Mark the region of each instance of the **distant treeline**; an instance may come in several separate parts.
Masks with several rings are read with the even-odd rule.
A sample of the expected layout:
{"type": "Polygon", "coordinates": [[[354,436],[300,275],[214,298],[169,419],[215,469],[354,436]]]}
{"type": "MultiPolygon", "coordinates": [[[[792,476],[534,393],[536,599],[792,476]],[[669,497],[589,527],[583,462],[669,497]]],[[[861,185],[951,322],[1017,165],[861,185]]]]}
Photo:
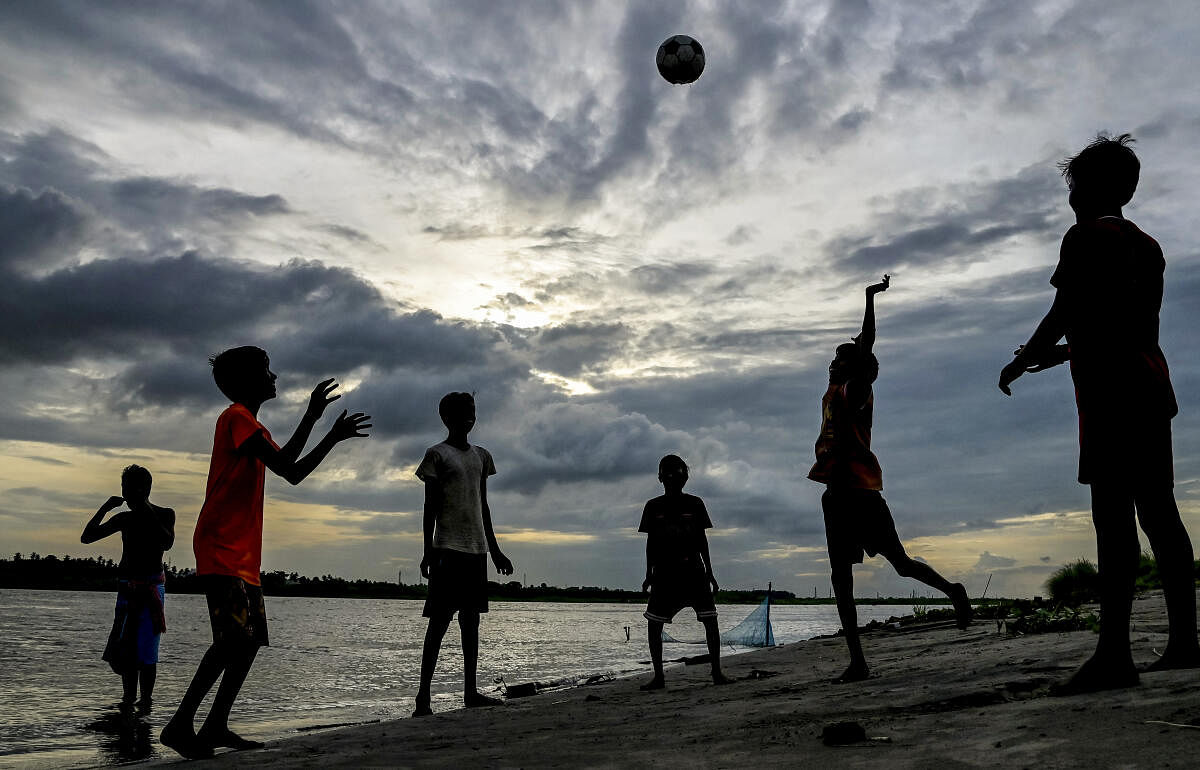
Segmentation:
{"type": "MultiPolygon", "coordinates": [[[[117,583],[117,564],[113,559],[16,553],[12,560],[0,559],[0,588],[56,590],[113,591],[117,583]]],[[[311,578],[294,572],[274,571],[261,574],[261,584],[265,595],[344,598],[424,599],[428,590],[425,584],[405,584],[361,579],[349,580],[328,575],[311,578]]],[[[643,592],[592,586],[559,587],[543,584],[526,586],[517,581],[498,583],[489,581],[489,598],[498,601],[591,602],[602,603],[644,603],[647,596],[643,592]]],[[[167,570],[168,591],[178,594],[203,594],[203,580],[192,571],[169,566],[167,570]]],[[[766,596],[766,589],[752,590],[720,590],[715,597],[718,604],[757,604],[766,596]]],[[[773,590],[772,601],[782,604],[832,604],[834,600],[826,598],[797,598],[792,592],[773,590]]],[[[913,597],[860,599],[860,603],[912,604],[913,597]]],[[[942,604],[938,599],[919,599],[922,604],[942,604]]]]}

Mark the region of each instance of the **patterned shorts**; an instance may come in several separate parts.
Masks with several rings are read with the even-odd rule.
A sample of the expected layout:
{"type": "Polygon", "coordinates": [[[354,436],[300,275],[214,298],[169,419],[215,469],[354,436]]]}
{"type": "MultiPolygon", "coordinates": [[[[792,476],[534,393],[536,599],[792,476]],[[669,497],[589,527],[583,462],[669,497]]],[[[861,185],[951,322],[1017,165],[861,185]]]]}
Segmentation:
{"type": "Polygon", "coordinates": [[[249,584],[241,578],[224,575],[204,575],[205,590],[214,645],[241,645],[269,646],[269,641],[265,605],[261,587],[249,584]]]}

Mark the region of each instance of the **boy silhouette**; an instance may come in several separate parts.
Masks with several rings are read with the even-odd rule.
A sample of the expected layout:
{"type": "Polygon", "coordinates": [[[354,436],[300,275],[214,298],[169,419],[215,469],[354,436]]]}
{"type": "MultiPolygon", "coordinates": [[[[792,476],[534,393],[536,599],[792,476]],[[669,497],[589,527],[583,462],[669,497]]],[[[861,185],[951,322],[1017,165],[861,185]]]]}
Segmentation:
{"type": "Polygon", "coordinates": [[[260,646],[269,645],[264,599],[260,585],[265,469],[270,470],[295,486],[308,476],[340,441],[363,436],[371,426],[367,414],[342,412],[327,433],[305,457],[299,457],[315,424],[338,395],[329,396],[337,386],[333,379],[322,380],[313,390],[306,411],[288,442],[280,448],[256,417],[262,403],[276,396],[275,375],[266,352],[252,345],[227,350],[210,359],[216,385],[231,402],[217,420],[205,498],[192,538],[198,573],[203,578],[213,638],[179,706],[159,736],[162,743],[188,758],[211,756],[214,747],[255,748],[263,744],[242,738],[227,727],[229,713],[260,646]],[[219,677],[222,681],[200,732],[194,732],[194,717],[202,701],[219,677]]]}
{"type": "Polygon", "coordinates": [[[110,496],[86,525],[81,537],[81,543],[90,544],[120,531],[122,541],[122,554],[118,569],[118,586],[114,622],[102,657],[123,680],[122,712],[134,709],[140,681],[142,698],[135,705],[142,715],[151,711],[161,633],[166,630],[164,607],[165,597],[165,575],[163,565],[163,553],[173,547],[175,511],[148,502],[153,478],[148,470],[138,465],[128,465],[121,474],[121,496],[110,496]],[[105,515],[124,503],[129,508],[104,521],[105,515]]]}
{"type": "Polygon", "coordinates": [[[642,691],[665,689],[662,653],[664,624],[672,622],[674,616],[685,607],[692,607],[704,627],[714,685],[732,682],[722,674],[720,663],[720,641],[714,597],[718,587],[713,571],[705,530],[713,526],[702,499],[682,491],[689,477],[688,465],[678,455],[667,455],[659,461],[658,478],[664,487],[664,494],[648,501],[645,505],[638,531],[647,534],[647,567],[642,589],[651,593],[644,616],[648,622],[648,640],[654,672],[652,680],[641,686],[642,691]]]}
{"type": "Polygon", "coordinates": [[[1133,686],[1139,678],[1130,653],[1129,624],[1134,583],[1139,557],[1137,520],[1150,541],[1163,581],[1169,621],[1168,644],[1162,656],[1148,670],[1200,667],[1200,647],[1197,643],[1192,547],[1174,498],[1171,420],[1178,410],[1166,362],[1158,342],[1165,262],[1159,243],[1121,215],[1136,189],[1141,169],[1127,133],[1111,139],[1102,134],[1077,155],[1060,163],[1077,221],[1063,237],[1058,265],[1050,281],[1057,291],[1051,307],[1030,338],[1001,373],[998,387],[1009,396],[1011,383],[1026,372],[1038,372],[1069,360],[1076,393],[1080,436],[1079,483],[1090,485],[1101,591],[1101,627],[1095,654],[1057,691],[1063,694],[1133,686]],[[1065,335],[1067,345],[1056,344],[1065,335]]]}
{"type": "Polygon", "coordinates": [[[871,676],[859,638],[853,590],[852,565],[863,562],[864,554],[884,556],[901,576],[913,578],[946,594],[952,600],[959,629],[969,626],[972,611],[964,586],[950,582],[929,565],[909,558],[899,538],[889,509],[882,495],[882,470],[870,447],[873,410],[872,384],[878,377],[878,362],[872,351],[875,338],[874,296],[888,289],[891,276],[885,275],[882,282],[866,287],[866,306],[862,331],[852,342],[839,345],[829,368],[829,386],[822,400],[822,427],[816,443],[816,460],[807,477],[827,485],[822,500],[833,589],[851,660],[849,667],[833,683],[857,682],[871,676]]]}
{"type": "Polygon", "coordinates": [[[456,611],[458,615],[464,666],[464,705],[469,708],[502,704],[502,701],[484,695],[477,690],[477,670],[480,614],[488,612],[487,557],[489,552],[498,573],[509,576],[514,571],[511,561],[502,553],[495,538],[486,487],[487,477],[497,472],[491,454],[484,448],[470,444],[467,437],[476,420],[475,401],[471,393],[453,392],[441,398],[438,412],[449,433],[444,441],[428,449],[414,474],[424,483],[423,552],[420,568],[422,576],[429,580],[429,591],[422,615],[429,620],[423,646],[420,680],[413,716],[432,715],[430,688],[442,640],[456,611]]]}

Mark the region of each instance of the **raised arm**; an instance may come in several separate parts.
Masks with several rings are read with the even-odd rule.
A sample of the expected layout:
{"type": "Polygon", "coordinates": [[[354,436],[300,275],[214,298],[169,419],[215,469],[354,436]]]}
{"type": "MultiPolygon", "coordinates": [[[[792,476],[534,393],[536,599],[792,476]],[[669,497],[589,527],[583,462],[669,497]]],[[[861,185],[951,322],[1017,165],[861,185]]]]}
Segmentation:
{"type": "MultiPolygon", "coordinates": [[[[297,460],[288,456],[283,449],[277,449],[259,432],[243,443],[238,450],[257,459],[273,472],[294,485],[299,484],[321,463],[336,444],[349,438],[368,437],[364,431],[373,426],[369,423],[370,417],[362,413],[349,414],[344,410],[335,421],[331,429],[307,455],[297,460]]],[[[289,447],[295,440],[294,436],[289,442],[289,447]]]]}
{"type": "Polygon", "coordinates": [[[504,555],[500,549],[494,533],[490,509],[487,498],[486,485],[486,477],[480,481],[480,489],[482,516],[488,548],[497,571],[501,574],[508,575],[513,574],[513,566],[510,560],[504,555]]]}
{"type": "Polygon", "coordinates": [[[887,290],[890,284],[890,275],[885,274],[882,281],[868,286],[865,291],[866,301],[862,331],[855,339],[861,350],[866,353],[871,352],[876,338],[876,330],[874,306],[874,299],[875,295],[887,290]]]}
{"type": "Polygon", "coordinates": [[[80,541],[84,544],[90,544],[113,534],[120,529],[119,515],[102,524],[102,520],[107,513],[124,503],[124,499],[119,496],[111,496],[97,511],[85,526],[80,541]]]}
{"type": "Polygon", "coordinates": [[[290,462],[295,462],[300,455],[311,433],[312,429],[323,414],[328,405],[341,397],[340,394],[330,397],[330,393],[339,386],[332,377],[320,382],[311,393],[308,406],[298,425],[290,438],[283,447],[279,450],[284,459],[290,462]]]}

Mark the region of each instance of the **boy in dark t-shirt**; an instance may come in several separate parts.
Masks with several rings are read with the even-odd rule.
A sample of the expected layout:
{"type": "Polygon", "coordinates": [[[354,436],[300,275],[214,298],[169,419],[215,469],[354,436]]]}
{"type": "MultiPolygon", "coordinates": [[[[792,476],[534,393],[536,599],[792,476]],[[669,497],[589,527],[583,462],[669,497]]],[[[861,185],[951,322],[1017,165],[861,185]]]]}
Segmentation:
{"type": "Polygon", "coordinates": [[[1197,642],[1192,547],[1174,498],[1171,421],[1178,409],[1166,361],[1158,342],[1165,259],[1156,241],[1122,216],[1122,209],[1135,193],[1141,166],[1129,145],[1133,138],[1125,134],[1112,138],[1101,135],[1077,155],[1060,164],[1077,222],[1063,237],[1058,265],[1050,281],[1057,291],[1052,306],[1032,336],[1000,374],[999,389],[1011,396],[1010,384],[1024,373],[1041,371],[1069,360],[1079,415],[1079,483],[1090,485],[1100,578],[1102,622],[1095,654],[1056,692],[1067,694],[1130,686],[1139,683],[1130,648],[1129,623],[1133,590],[1140,549],[1135,522],[1139,521],[1149,540],[1163,581],[1170,628],[1166,651],[1148,670],[1200,667],[1200,646],[1197,642]]]}
{"type": "Polygon", "coordinates": [[[682,608],[691,607],[704,627],[714,684],[729,683],[720,668],[720,640],[713,594],[719,589],[713,572],[705,530],[713,527],[701,498],[681,492],[688,479],[688,465],[677,455],[667,455],[660,460],[658,477],[666,492],[646,503],[638,531],[647,533],[647,572],[642,588],[651,594],[644,616],[648,622],[648,639],[655,677],[640,689],[653,690],[665,688],[662,657],[662,630],[682,608]]]}

